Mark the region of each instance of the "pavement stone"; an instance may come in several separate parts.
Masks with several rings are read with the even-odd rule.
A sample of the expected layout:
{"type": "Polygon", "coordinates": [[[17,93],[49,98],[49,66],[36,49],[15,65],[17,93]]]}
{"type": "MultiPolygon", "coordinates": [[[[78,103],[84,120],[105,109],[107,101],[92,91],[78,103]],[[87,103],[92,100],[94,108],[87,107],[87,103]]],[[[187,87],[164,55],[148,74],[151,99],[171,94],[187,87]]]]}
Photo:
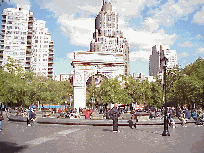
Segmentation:
{"type": "Polygon", "coordinates": [[[15,122],[4,120],[2,126],[3,130],[0,134],[0,152],[6,153],[8,152],[31,153],[46,153],[68,153],[66,152],[75,153],[96,153],[116,153],[114,152],[122,153],[141,152],[139,153],[165,152],[170,153],[168,152],[204,153],[204,146],[203,142],[204,138],[204,128],[202,127],[195,126],[195,124],[187,124],[187,127],[183,127],[179,125],[175,128],[169,128],[170,135],[169,137],[165,137],[161,135],[163,131],[163,125],[138,125],[136,129],[131,129],[126,126],[119,126],[120,133],[112,133],[112,127],[108,126],[100,126],[78,125],[41,124],[36,123],[34,126],[29,127],[23,122],[15,122]]]}

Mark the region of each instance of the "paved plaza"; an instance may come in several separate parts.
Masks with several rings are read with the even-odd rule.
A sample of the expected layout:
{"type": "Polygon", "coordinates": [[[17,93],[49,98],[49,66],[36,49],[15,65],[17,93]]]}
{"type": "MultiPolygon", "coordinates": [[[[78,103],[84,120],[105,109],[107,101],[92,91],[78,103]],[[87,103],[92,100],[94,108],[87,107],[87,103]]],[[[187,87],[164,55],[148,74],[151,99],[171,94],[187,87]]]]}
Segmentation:
{"type": "Polygon", "coordinates": [[[138,152],[143,153],[150,152],[148,153],[157,152],[183,152],[200,153],[204,152],[204,126],[199,127],[194,124],[188,124],[187,127],[182,127],[181,125],[177,125],[177,128],[169,128],[171,136],[169,137],[165,137],[161,136],[163,129],[163,125],[143,125],[137,126],[137,130],[131,129],[127,126],[119,126],[120,133],[112,133],[112,126],[103,126],[71,125],[42,124],[37,124],[37,123],[30,127],[26,126],[26,122],[19,122],[3,121],[2,128],[4,129],[0,133],[0,152],[12,152],[46,153],[63,153],[67,152],[74,153],[74,152],[78,153],[83,152],[95,153],[126,152],[138,152]]]}

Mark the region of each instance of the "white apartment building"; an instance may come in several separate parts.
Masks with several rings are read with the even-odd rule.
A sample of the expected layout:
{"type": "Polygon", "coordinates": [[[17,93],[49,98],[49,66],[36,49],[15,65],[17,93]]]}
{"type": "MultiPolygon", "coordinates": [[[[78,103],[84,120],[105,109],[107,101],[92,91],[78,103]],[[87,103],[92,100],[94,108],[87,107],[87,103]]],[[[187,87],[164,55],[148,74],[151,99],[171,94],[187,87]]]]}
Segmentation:
{"type": "Polygon", "coordinates": [[[163,51],[164,55],[168,60],[167,64],[167,68],[173,68],[178,64],[177,61],[177,51],[175,50],[170,50],[170,47],[167,45],[156,45],[152,47],[152,55],[150,55],[149,60],[149,76],[157,76],[162,70],[163,69],[161,63],[160,64],[160,59],[162,51],[163,51]]]}
{"type": "MultiPolygon", "coordinates": [[[[9,8],[5,9],[2,13],[2,25],[0,43],[0,67],[1,67],[7,63],[8,57],[15,59],[20,61],[21,65],[25,71],[28,70],[33,70],[38,73],[39,72],[42,74],[46,76],[52,77],[53,73],[53,66],[52,68],[53,62],[53,43],[51,40],[51,36],[48,36],[48,47],[46,48],[47,56],[47,64],[43,63],[44,68],[40,67],[40,72],[39,68],[35,67],[36,62],[34,62],[35,57],[37,57],[36,55],[36,51],[42,53],[43,55],[44,47],[41,43],[41,50],[37,47],[35,47],[35,32],[39,31],[38,30],[38,28],[36,29],[33,28],[36,27],[36,23],[38,23],[38,21],[34,19],[33,14],[34,13],[30,11],[30,7],[27,5],[17,5],[17,8],[9,8]]],[[[42,29],[48,33],[43,35],[50,35],[47,31],[47,30],[48,29],[44,28],[42,29]]],[[[43,21],[45,27],[45,20],[44,22],[43,21]]],[[[42,63],[37,63],[40,64],[42,63]]]]}
{"type": "Polygon", "coordinates": [[[54,56],[53,47],[54,45],[52,39],[51,41],[51,36],[49,32],[48,33],[48,28],[46,28],[46,21],[40,20],[35,20],[33,26],[33,41],[32,39],[33,45],[32,56],[31,65],[31,69],[37,74],[38,74],[51,77],[53,76],[53,62],[54,56]]]}
{"type": "Polygon", "coordinates": [[[90,51],[95,52],[114,53],[123,55],[124,69],[124,73],[125,75],[129,75],[129,46],[127,41],[126,38],[123,38],[123,34],[119,28],[118,25],[118,14],[112,11],[112,7],[111,3],[104,0],[103,3],[103,5],[95,20],[95,31],[93,35],[93,39],[90,44],[90,51]]]}

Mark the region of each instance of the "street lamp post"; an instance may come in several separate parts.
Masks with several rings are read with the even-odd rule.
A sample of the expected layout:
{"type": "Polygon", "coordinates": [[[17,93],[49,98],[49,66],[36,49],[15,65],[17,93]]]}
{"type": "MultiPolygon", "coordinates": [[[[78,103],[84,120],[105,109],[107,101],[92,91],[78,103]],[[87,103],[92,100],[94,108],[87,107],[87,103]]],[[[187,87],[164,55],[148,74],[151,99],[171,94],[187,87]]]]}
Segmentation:
{"type": "Polygon", "coordinates": [[[93,92],[92,103],[92,108],[93,110],[93,105],[95,101],[94,94],[93,92]]]}
{"type": "Polygon", "coordinates": [[[165,105],[164,103],[165,108],[164,115],[164,130],[162,134],[162,136],[170,136],[170,134],[168,130],[168,125],[167,120],[168,122],[167,117],[167,107],[166,92],[166,71],[167,63],[168,59],[164,56],[162,60],[161,58],[161,62],[163,63],[164,75],[164,94],[165,98],[164,96],[165,105]]]}
{"type": "Polygon", "coordinates": [[[70,98],[70,108],[71,108],[72,96],[73,95],[69,94],[70,98]]]}

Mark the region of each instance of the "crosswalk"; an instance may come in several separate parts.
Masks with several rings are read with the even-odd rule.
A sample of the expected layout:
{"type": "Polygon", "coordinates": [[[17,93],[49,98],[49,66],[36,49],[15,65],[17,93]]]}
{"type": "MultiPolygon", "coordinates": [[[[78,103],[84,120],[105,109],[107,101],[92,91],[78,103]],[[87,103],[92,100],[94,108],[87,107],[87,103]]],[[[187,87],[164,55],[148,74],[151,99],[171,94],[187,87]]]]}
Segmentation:
{"type": "Polygon", "coordinates": [[[37,138],[30,141],[27,141],[26,144],[29,145],[33,146],[41,144],[47,142],[47,141],[56,140],[60,137],[62,136],[66,136],[66,135],[77,131],[80,129],[68,129],[70,130],[59,131],[61,132],[56,132],[48,136],[37,138]]]}

